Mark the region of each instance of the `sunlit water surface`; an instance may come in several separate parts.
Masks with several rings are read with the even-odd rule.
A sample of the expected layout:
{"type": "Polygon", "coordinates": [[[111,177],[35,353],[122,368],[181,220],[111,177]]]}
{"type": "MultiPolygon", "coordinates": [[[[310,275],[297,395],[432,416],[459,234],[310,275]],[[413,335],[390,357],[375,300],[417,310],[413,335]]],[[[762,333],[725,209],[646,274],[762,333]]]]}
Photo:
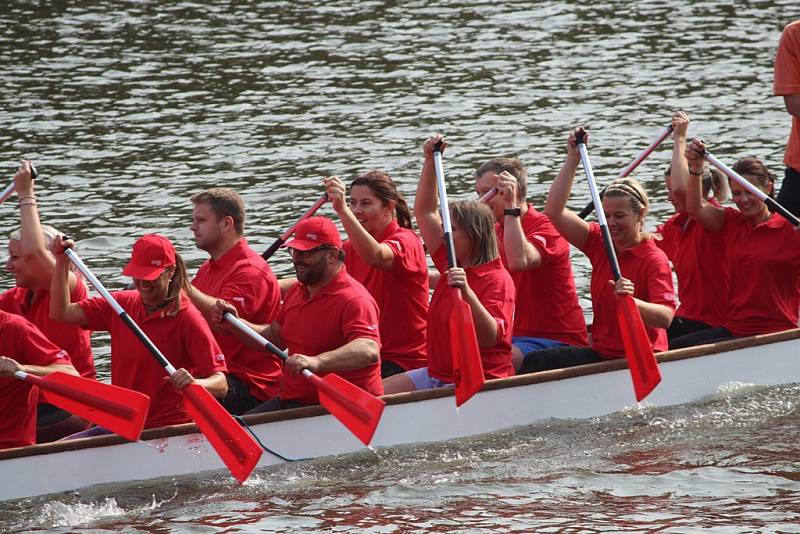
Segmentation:
{"type": "MultiPolygon", "coordinates": [[[[662,131],[674,109],[686,109],[693,119],[690,134],[704,137],[717,157],[728,162],[754,153],[782,176],[782,154],[790,122],[780,100],[771,96],[772,61],[782,25],[800,15],[795,1],[634,2],[604,1],[581,5],[564,2],[307,2],[9,2],[0,5],[0,60],[4,66],[0,106],[0,186],[4,187],[21,156],[35,160],[42,175],[37,191],[42,218],[79,239],[79,254],[111,288],[125,284],[119,273],[137,236],[152,230],[171,237],[193,269],[204,259],[188,232],[192,193],[220,184],[238,189],[248,204],[247,232],[251,244],[262,250],[319,195],[322,176],[338,173],[346,180],[374,166],[388,170],[408,197],[413,197],[425,137],[435,131],[445,131],[452,144],[444,160],[452,198],[472,198],[472,171],[489,156],[519,155],[530,168],[530,199],[539,208],[564,157],[564,140],[571,127],[585,123],[592,133],[590,153],[598,180],[606,183],[662,131]]],[[[241,489],[224,476],[121,486],[99,492],[21,501],[0,507],[0,531],[232,532],[237,531],[447,532],[520,531],[800,532],[796,386],[724,393],[706,403],[654,411],[645,408],[590,421],[558,421],[461,442],[372,452],[261,471],[241,489]]],[[[670,215],[661,177],[670,153],[668,142],[635,172],[653,199],[650,227],[670,215]]],[[[588,263],[579,253],[573,257],[583,304],[588,308],[588,263]]],[[[14,199],[0,206],[0,236],[19,224],[14,199]]],[[[101,376],[109,376],[106,336],[94,335],[101,376]]],[[[578,209],[589,199],[584,179],[577,178],[571,204],[578,209]]],[[[290,273],[286,255],[279,252],[272,264],[278,274],[290,273]]],[[[0,288],[10,287],[14,280],[3,272],[0,288]]]]}

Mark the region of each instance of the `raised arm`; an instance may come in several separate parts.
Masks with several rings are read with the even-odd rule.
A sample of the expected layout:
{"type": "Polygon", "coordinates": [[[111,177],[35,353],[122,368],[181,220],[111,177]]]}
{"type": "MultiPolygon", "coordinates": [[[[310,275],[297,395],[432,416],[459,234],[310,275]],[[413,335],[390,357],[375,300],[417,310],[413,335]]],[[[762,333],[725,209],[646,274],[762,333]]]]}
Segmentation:
{"type": "Polygon", "coordinates": [[[57,321],[74,324],[87,325],[87,319],[82,309],[78,304],[70,302],[70,293],[68,285],[69,269],[69,260],[64,253],[65,248],[74,248],[74,242],[70,240],[64,240],[63,236],[59,234],[53,238],[50,249],[55,257],[55,264],[50,286],[50,318],[57,321]]]}
{"type": "MultiPolygon", "coordinates": [[[[528,240],[522,227],[520,216],[510,215],[504,215],[503,234],[503,243],[508,264],[510,271],[522,271],[538,267],[542,264],[542,257],[538,249],[528,240]]],[[[528,210],[524,199],[518,199],[518,186],[516,178],[506,170],[497,175],[496,187],[506,209],[520,208],[520,210],[528,210]]]]}
{"type": "Polygon", "coordinates": [[[724,209],[711,204],[703,197],[701,181],[705,162],[703,158],[706,148],[703,142],[696,137],[687,147],[685,153],[688,165],[688,176],[686,202],[687,213],[707,229],[713,231],[722,231],[724,224],[724,209]]]}
{"type": "Polygon", "coordinates": [[[678,111],[673,114],[672,120],[673,130],[673,145],[670,177],[672,194],[685,194],[687,189],[688,177],[688,165],[685,154],[686,148],[686,139],[689,123],[688,115],[682,111],[678,111]]]}
{"type": "Polygon", "coordinates": [[[345,198],[345,186],[339,177],[334,176],[324,179],[324,183],[328,196],[332,203],[333,208],[336,212],[355,251],[364,262],[380,270],[389,271],[394,265],[394,253],[389,246],[378,242],[364,227],[357,219],[345,198]]]}
{"type": "MultiPolygon", "coordinates": [[[[551,186],[546,202],[545,211],[553,224],[565,239],[575,246],[580,247],[584,245],[589,236],[590,230],[589,224],[572,211],[566,208],[567,201],[570,195],[580,156],[577,147],[576,133],[583,128],[579,128],[573,131],[570,135],[567,142],[567,157],[557,177],[551,186]]],[[[589,138],[588,132],[584,138],[587,145],[589,138]]]]}
{"type": "Polygon", "coordinates": [[[437,133],[430,137],[425,143],[423,148],[424,154],[424,162],[417,188],[414,204],[414,213],[421,236],[429,254],[433,255],[443,243],[443,235],[440,216],[437,210],[438,204],[436,177],[433,156],[433,150],[438,142],[442,142],[441,151],[444,152],[448,144],[442,135],[437,133]]]}
{"type": "MultiPolygon", "coordinates": [[[[30,161],[23,160],[13,179],[19,200],[20,218],[20,248],[26,267],[37,281],[41,287],[49,287],[55,266],[55,260],[48,250],[44,236],[38,212],[30,161]]],[[[69,291],[73,290],[77,282],[77,277],[70,273],[69,280],[69,291]]]]}

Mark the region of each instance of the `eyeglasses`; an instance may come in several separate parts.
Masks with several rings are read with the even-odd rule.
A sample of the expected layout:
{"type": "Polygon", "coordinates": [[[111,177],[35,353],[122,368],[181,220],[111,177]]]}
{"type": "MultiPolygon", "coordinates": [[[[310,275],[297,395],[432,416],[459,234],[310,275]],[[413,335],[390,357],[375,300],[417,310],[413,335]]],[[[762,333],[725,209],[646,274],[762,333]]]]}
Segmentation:
{"type": "Polygon", "coordinates": [[[332,248],[331,246],[324,245],[306,251],[298,250],[300,249],[290,248],[288,250],[290,255],[294,258],[306,259],[321,251],[326,251],[332,248]]]}

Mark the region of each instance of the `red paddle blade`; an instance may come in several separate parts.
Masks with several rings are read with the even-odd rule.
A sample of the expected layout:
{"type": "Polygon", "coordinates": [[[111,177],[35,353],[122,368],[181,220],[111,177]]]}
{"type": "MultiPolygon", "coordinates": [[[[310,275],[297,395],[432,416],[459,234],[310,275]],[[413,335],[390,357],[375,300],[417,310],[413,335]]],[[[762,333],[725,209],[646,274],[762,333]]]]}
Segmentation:
{"type": "Polygon", "coordinates": [[[150,398],[142,393],[89,379],[60,372],[55,372],[44,377],[40,377],[28,374],[25,380],[47,391],[46,398],[47,402],[114,432],[119,435],[132,441],[138,440],[148,413],[150,398]]]}
{"type": "Polygon", "coordinates": [[[628,295],[618,298],[617,315],[627,359],[631,374],[637,401],[641,401],[657,386],[661,379],[660,371],[649,339],[639,311],[632,296],[628,295]]]}
{"type": "Polygon", "coordinates": [[[262,455],[262,448],[232,417],[218,401],[204,388],[197,384],[192,384],[180,390],[184,393],[184,401],[186,409],[238,482],[242,483],[247,479],[262,455]]]}
{"type": "Polygon", "coordinates": [[[460,298],[460,293],[455,289],[458,299],[449,320],[450,343],[453,360],[453,372],[455,389],[456,405],[460,406],[468,400],[482,388],[485,380],[482,363],[470,306],[460,298]]]}
{"type": "Polygon", "coordinates": [[[306,375],[318,388],[320,403],[359,439],[366,445],[370,443],[381,417],[384,408],[385,402],[335,374],[329,374],[322,378],[314,374],[306,375]]]}

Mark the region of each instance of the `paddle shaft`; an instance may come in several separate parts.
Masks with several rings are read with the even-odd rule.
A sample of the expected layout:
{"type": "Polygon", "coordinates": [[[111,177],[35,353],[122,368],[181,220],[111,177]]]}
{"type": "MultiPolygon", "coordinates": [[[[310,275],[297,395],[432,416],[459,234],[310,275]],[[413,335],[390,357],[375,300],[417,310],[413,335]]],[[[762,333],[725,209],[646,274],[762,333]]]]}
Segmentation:
{"type": "Polygon", "coordinates": [[[90,282],[103,297],[126,325],[146,347],[158,362],[167,372],[170,376],[177,371],[173,366],[140,328],[88,268],[74,251],[66,248],[65,253],[69,259],[90,282]]]}
{"type": "MultiPolygon", "coordinates": [[[[11,183],[6,187],[0,195],[0,205],[11,196],[15,190],[15,185],[12,178],[11,183]]],[[[31,162],[30,165],[32,178],[35,180],[39,177],[38,172],[31,162]]]]}
{"type": "Polygon", "coordinates": [[[444,177],[441,152],[437,146],[433,153],[433,157],[437,181],[438,194],[444,233],[443,240],[446,249],[449,268],[454,268],[457,264],[452,234],[452,227],[446,190],[445,189],[444,177]]]}
{"type": "MultiPolygon", "coordinates": [[[[665,129],[650,145],[646,148],[627,166],[621,171],[617,178],[617,180],[621,179],[627,176],[641,164],[673,131],[673,125],[669,124],[665,129]]],[[[594,209],[594,198],[578,214],[581,219],[585,219],[594,209]]],[[[605,192],[605,188],[600,195],[601,196],[605,192]]]]}
{"type": "Polygon", "coordinates": [[[613,276],[615,281],[621,279],[621,272],[609,230],[607,225],[607,221],[602,206],[602,202],[598,193],[595,179],[585,144],[582,140],[582,135],[577,144],[581,159],[589,185],[593,205],[595,209],[603,238],[605,248],[611,267],[613,276]]]}
{"type": "Polygon", "coordinates": [[[292,234],[298,224],[315,213],[328,199],[327,193],[325,193],[309,208],[274,242],[270,246],[262,255],[262,259],[268,260],[292,234]]]}
{"type": "MultiPolygon", "coordinates": [[[[267,339],[248,326],[238,318],[229,312],[225,312],[224,317],[228,322],[252,339],[285,362],[288,358],[288,354],[279,348],[267,339]]],[[[328,390],[329,388],[325,381],[307,369],[303,369],[302,374],[318,387],[328,390]]],[[[352,405],[349,410],[358,412],[359,416],[365,419],[369,419],[369,412],[357,405],[352,405]]]]}
{"type": "Polygon", "coordinates": [[[737,182],[769,207],[773,211],[778,213],[796,227],[800,227],[800,220],[794,215],[768,195],[708,152],[704,152],[704,158],[715,167],[732,179],[737,182]]]}

